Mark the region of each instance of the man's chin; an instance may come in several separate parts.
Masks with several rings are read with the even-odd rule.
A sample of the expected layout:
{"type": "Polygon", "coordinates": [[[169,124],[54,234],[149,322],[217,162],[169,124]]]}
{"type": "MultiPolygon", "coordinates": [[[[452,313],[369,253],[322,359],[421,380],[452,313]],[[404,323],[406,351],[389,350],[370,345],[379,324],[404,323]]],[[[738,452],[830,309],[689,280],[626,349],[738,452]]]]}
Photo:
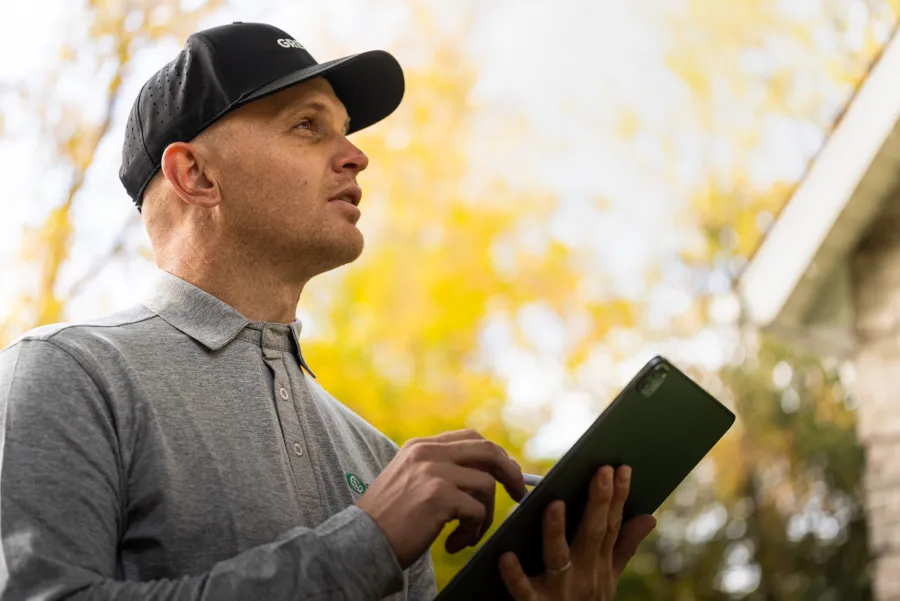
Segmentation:
{"type": "Polygon", "coordinates": [[[339,265],[344,265],[352,262],[358,259],[361,255],[364,249],[364,240],[362,234],[358,233],[358,239],[353,241],[353,244],[347,244],[342,247],[342,252],[335,252],[336,256],[343,258],[339,265]]]}
{"type": "Polygon", "coordinates": [[[343,257],[345,260],[342,264],[353,262],[361,256],[364,248],[364,237],[361,231],[354,225],[345,237],[341,237],[336,246],[340,246],[340,250],[336,250],[335,254],[343,257]]]}
{"type": "Polygon", "coordinates": [[[324,273],[338,268],[353,262],[361,256],[364,246],[364,240],[361,232],[354,227],[355,232],[338,240],[331,241],[332,243],[319,248],[317,265],[312,268],[318,273],[324,273]]]}

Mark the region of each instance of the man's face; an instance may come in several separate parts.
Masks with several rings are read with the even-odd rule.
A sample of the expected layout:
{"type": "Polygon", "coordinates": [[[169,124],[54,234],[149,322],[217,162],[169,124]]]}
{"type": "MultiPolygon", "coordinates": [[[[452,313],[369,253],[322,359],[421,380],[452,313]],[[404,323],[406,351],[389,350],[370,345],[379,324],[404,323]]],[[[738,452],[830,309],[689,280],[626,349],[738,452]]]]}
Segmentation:
{"type": "Polygon", "coordinates": [[[363,249],[363,237],[356,224],[360,217],[359,204],[361,193],[355,178],[368,164],[368,158],[345,137],[349,123],[346,110],[326,80],[318,78],[242,107],[221,121],[224,144],[217,144],[218,179],[221,187],[220,217],[226,234],[246,252],[261,261],[270,261],[272,267],[306,271],[301,276],[309,277],[355,260],[363,249]]]}

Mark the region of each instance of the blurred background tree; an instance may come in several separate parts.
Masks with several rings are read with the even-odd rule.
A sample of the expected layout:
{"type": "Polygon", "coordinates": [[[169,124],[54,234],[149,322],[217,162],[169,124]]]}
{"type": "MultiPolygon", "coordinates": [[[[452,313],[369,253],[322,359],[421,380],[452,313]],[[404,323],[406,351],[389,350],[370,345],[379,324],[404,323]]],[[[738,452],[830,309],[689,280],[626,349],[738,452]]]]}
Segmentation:
{"type": "Polygon", "coordinates": [[[670,66],[690,86],[694,125],[703,163],[704,181],[694,183],[687,215],[695,234],[678,259],[691,267],[693,309],[671,323],[671,331],[685,335],[705,324],[721,322],[722,309],[736,313],[736,337],[728,363],[715,375],[697,373],[698,378],[737,411],[739,425],[661,511],[656,543],[643,549],[624,587],[622,598],[791,600],[798,599],[872,599],[862,483],[864,454],[856,438],[853,400],[844,387],[853,376],[847,365],[824,364],[759,336],[752,329],[743,327],[732,284],[799,180],[789,176],[762,184],[753,172],[756,162],[775,151],[764,143],[763,132],[770,125],[794,130],[792,144],[807,138],[815,149],[839,116],[826,93],[843,95],[839,112],[879,55],[885,26],[894,27],[896,6],[886,3],[826,2],[817,19],[801,13],[787,20],[778,2],[741,3],[739,9],[701,0],[693,0],[686,11],[673,15],[670,66]],[[824,46],[832,42],[819,26],[824,23],[847,47],[840,61],[818,61],[824,46]]]}
{"type": "MultiPolygon", "coordinates": [[[[787,169],[774,180],[759,177],[756,164],[774,153],[766,128],[781,127],[808,158],[868,68],[896,19],[892,3],[832,0],[815,3],[816,11],[771,0],[650,2],[639,13],[662,32],[667,72],[680,83],[679,109],[656,121],[624,102],[610,107],[612,126],[585,120],[582,136],[616,136],[686,201],[671,228],[684,232],[679,247],[641,276],[643,294],[618,293],[606,271],[621,256],[598,256],[595,230],[574,239],[558,234],[567,197],[518,169],[512,176],[493,166],[505,158],[504,144],[524,146],[538,130],[514,111],[495,111],[479,100],[480,66],[466,49],[466,38],[487,9],[476,3],[455,3],[452,11],[434,1],[382,2],[378,10],[405,14],[389,47],[406,59],[407,96],[394,117],[356,138],[373,162],[362,178],[367,249],[358,264],[321,277],[301,299],[305,351],[323,385],[396,441],[462,427],[474,427],[505,446],[528,470],[546,471],[555,456],[535,446],[562,403],[549,393],[538,403],[516,405],[510,374],[530,370],[557,379],[587,407],[582,426],[600,411],[633,365],[633,357],[689,345],[698,332],[711,332],[727,342],[717,369],[692,368],[697,378],[738,412],[740,423],[662,508],[658,532],[636,557],[622,584],[619,599],[869,600],[865,520],[861,504],[862,453],[855,439],[853,405],[843,386],[841,365],[824,365],[767,342],[743,326],[731,283],[803,172],[787,169]],[[660,319],[652,318],[656,295],[677,287],[691,301],[660,319]]],[[[117,149],[116,115],[132,100],[123,82],[140,72],[133,89],[154,69],[135,60],[142,49],[180,41],[228,8],[225,0],[191,2],[87,1],[46,78],[0,87],[0,117],[7,114],[6,138],[16,133],[7,116],[27,113],[39,119],[47,176],[64,182],[55,194],[41,189],[44,214],[38,223],[25,223],[20,253],[3,282],[17,290],[0,323],[0,345],[35,325],[64,320],[74,300],[117,262],[139,265],[151,259],[134,210],[120,221],[111,244],[74,268],[69,256],[76,241],[90,236],[73,217],[79,205],[99,207],[84,191],[85,181],[110,162],[99,159],[104,139],[117,149]],[[75,73],[90,73],[93,86],[102,80],[103,95],[87,105],[66,96],[56,84],[75,73]]],[[[446,583],[474,551],[449,556],[442,551],[443,536],[433,550],[440,585],[446,583]]],[[[589,218],[612,219],[609,199],[589,198],[589,218]]],[[[501,490],[498,521],[513,507],[501,490]]],[[[545,122],[562,129],[560,114],[548,112],[545,122]]],[[[559,148],[539,148],[549,161],[559,148]]],[[[514,2],[493,10],[518,10],[514,2]]],[[[557,108],[577,115],[578,106],[557,108]]]]}
{"type": "MultiPolygon", "coordinates": [[[[6,345],[12,337],[34,326],[63,320],[67,303],[111,258],[125,249],[137,219],[129,220],[110,251],[102,256],[73,283],[61,290],[58,281],[61,270],[68,257],[74,234],[71,215],[96,156],[99,146],[109,133],[117,105],[123,103],[130,105],[132,98],[122,98],[123,79],[132,66],[135,53],[168,37],[184,38],[195,29],[199,21],[222,6],[221,0],[205,0],[189,10],[183,9],[177,0],[151,1],[92,0],[85,3],[80,22],[60,45],[58,61],[40,80],[0,87],[8,106],[14,103],[25,109],[33,119],[28,123],[38,126],[45,151],[46,175],[58,177],[62,183],[56,199],[52,199],[40,224],[26,225],[23,234],[18,270],[29,273],[28,281],[17,287],[19,293],[0,325],[0,345],[6,345]],[[60,92],[56,83],[83,74],[100,95],[93,104],[86,106],[60,92]]],[[[5,287],[14,284],[4,276],[5,287]]]]}

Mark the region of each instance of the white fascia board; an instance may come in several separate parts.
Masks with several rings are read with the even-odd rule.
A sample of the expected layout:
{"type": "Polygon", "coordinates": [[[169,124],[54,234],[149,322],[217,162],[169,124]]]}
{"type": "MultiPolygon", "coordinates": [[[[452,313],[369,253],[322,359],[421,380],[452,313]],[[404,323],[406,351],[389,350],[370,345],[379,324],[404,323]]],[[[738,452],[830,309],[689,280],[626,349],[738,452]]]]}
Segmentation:
{"type": "Polygon", "coordinates": [[[778,320],[787,301],[795,291],[818,251],[838,225],[840,216],[858,188],[872,162],[900,117],[900,45],[895,37],[890,42],[816,159],[740,278],[738,287],[750,319],[759,326],[766,326],[778,320]]]}

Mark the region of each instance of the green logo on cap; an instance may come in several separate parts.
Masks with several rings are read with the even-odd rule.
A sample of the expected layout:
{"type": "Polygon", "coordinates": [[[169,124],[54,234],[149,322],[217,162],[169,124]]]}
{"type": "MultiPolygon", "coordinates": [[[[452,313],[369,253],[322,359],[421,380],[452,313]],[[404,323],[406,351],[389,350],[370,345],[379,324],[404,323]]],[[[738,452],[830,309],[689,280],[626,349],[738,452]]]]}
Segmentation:
{"type": "Polygon", "coordinates": [[[360,478],[354,474],[350,473],[346,473],[345,477],[351,489],[358,494],[362,495],[367,489],[368,485],[360,478]]]}

